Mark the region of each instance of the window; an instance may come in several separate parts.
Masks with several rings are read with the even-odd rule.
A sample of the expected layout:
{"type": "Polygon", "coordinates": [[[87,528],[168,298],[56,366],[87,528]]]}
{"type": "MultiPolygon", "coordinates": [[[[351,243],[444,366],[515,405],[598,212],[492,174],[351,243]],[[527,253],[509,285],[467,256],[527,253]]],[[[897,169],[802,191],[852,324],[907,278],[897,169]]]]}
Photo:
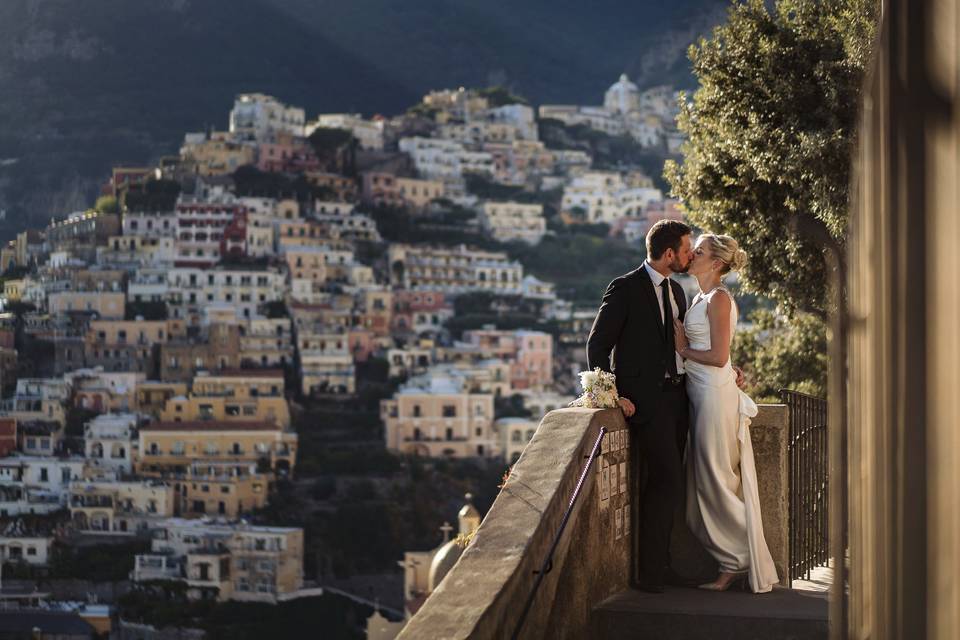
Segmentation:
{"type": "Polygon", "coordinates": [[[421,415],[421,407],[418,405],[414,405],[413,408],[413,417],[420,417],[421,415]]]}
{"type": "Polygon", "coordinates": [[[456,417],[456,409],[455,405],[445,405],[442,410],[443,417],[456,417]]]}
{"type": "Polygon", "coordinates": [[[47,482],[49,481],[48,470],[46,467],[41,467],[40,470],[40,481],[43,482],[47,482]]]}

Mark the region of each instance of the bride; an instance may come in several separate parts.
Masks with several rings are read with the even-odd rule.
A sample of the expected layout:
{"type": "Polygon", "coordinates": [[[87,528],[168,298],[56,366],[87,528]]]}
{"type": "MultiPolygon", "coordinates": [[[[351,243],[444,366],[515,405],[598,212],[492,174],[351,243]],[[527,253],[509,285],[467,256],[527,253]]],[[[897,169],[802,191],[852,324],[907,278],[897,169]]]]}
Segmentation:
{"type": "Polygon", "coordinates": [[[697,279],[701,291],[693,300],[682,324],[676,320],[675,340],[678,353],[684,357],[691,414],[690,444],[687,451],[687,493],[686,520],[693,533],[719,563],[720,573],[715,581],[701,586],[706,589],[725,590],[735,583],[747,580],[753,592],[769,592],[779,579],[763,533],[753,452],[748,427],[758,410],[753,401],[737,387],[735,374],[730,362],[730,346],[737,320],[737,310],[730,293],[722,284],[722,277],[745,266],[746,254],[730,236],[705,234],[698,239],[688,273],[697,279]]]}

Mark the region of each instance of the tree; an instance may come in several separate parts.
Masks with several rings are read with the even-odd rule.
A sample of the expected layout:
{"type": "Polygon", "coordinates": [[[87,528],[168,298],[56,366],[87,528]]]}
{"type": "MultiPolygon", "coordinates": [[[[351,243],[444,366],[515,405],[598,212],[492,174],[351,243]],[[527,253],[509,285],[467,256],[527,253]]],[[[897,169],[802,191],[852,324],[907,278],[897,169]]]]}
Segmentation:
{"type": "Polygon", "coordinates": [[[119,203],[116,197],[111,195],[105,195],[98,198],[95,203],[94,208],[97,211],[101,213],[119,213],[119,203]]]}
{"type": "Polygon", "coordinates": [[[689,50],[699,86],[691,101],[682,96],[677,126],[689,138],[683,147],[683,163],[667,162],[665,173],[674,195],[683,201],[692,222],[711,231],[733,235],[752,255],[743,279],[746,290],[773,298],[788,315],[799,310],[825,316],[827,275],[820,245],[787,231],[803,218],[823,225],[842,246],[847,223],[851,159],[862,79],[870,56],[877,11],[876,0],[777,0],[770,10],[763,0],[747,0],[733,4],[726,23],[689,50]]]}
{"type": "Polygon", "coordinates": [[[778,401],[779,389],[788,388],[821,397],[826,394],[826,333],[824,324],[813,314],[799,314],[790,319],[769,310],[759,310],[750,315],[754,326],[737,334],[732,351],[732,361],[744,367],[747,372],[748,393],[759,401],[778,401]]]}
{"type": "Polygon", "coordinates": [[[499,85],[490,87],[478,91],[478,95],[487,99],[490,107],[497,107],[512,104],[530,105],[528,100],[523,97],[514,94],[507,88],[499,85]]]}
{"type": "Polygon", "coordinates": [[[155,212],[170,211],[174,209],[178,197],[181,191],[181,185],[177,181],[165,179],[151,180],[146,183],[142,192],[132,191],[126,191],[123,196],[123,205],[127,210],[134,211],[155,212]]]}

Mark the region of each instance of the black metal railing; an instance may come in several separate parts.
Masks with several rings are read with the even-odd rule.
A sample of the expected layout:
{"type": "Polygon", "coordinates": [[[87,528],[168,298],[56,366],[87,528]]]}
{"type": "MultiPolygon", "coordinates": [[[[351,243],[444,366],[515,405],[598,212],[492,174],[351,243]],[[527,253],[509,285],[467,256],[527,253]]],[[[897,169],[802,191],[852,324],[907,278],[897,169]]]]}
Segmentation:
{"type": "Polygon", "coordinates": [[[608,429],[601,426],[596,440],[587,459],[548,552],[538,571],[535,572],[536,579],[511,637],[514,640],[518,639],[539,588],[546,574],[553,569],[553,556],[580,494],[589,471],[600,450],[601,444],[608,429]]]}
{"type": "Polygon", "coordinates": [[[781,390],[781,397],[789,412],[789,435],[788,448],[789,470],[789,580],[810,578],[810,573],[813,568],[826,565],[829,557],[828,530],[828,502],[827,403],[824,399],[789,390],[781,390]]]}

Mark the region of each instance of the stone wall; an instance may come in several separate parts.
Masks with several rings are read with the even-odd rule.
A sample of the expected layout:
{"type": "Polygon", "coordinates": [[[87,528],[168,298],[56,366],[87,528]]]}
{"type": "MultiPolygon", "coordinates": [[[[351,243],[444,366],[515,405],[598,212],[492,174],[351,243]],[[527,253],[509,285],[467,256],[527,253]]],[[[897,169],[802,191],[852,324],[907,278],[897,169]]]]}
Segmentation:
{"type": "MultiPolygon", "coordinates": [[[[629,516],[637,501],[631,482],[630,439],[621,413],[616,410],[564,409],[548,413],[512,470],[511,475],[474,538],[452,570],[400,635],[399,639],[497,639],[511,637],[535,580],[535,572],[545,558],[601,425],[610,431],[586,480],[555,554],[552,569],[542,581],[520,638],[586,638],[592,608],[607,597],[628,588],[631,534],[635,528],[629,516]]],[[[785,405],[762,405],[751,426],[766,538],[782,581],[786,585],[788,551],[788,414],[785,405]]],[[[715,578],[716,565],[689,533],[679,512],[672,551],[674,565],[685,575],[715,578]]]]}
{"type": "MultiPolygon", "coordinates": [[[[617,433],[626,433],[625,423],[619,410],[564,409],[548,413],[515,466],[506,484],[467,549],[437,589],[400,635],[399,639],[499,639],[511,637],[535,581],[535,572],[544,560],[601,425],[617,433]]],[[[622,520],[618,531],[616,513],[624,514],[625,501],[633,495],[619,492],[620,458],[626,463],[625,451],[608,450],[589,474],[554,557],[553,567],[543,580],[520,638],[584,638],[592,605],[628,587],[628,546],[622,520]],[[616,495],[611,491],[613,462],[617,465],[616,495]],[[602,494],[601,490],[605,467],[607,488],[602,494]]],[[[618,442],[626,443],[626,436],[617,436],[618,442]]],[[[614,442],[611,435],[607,448],[614,442]]]]}

